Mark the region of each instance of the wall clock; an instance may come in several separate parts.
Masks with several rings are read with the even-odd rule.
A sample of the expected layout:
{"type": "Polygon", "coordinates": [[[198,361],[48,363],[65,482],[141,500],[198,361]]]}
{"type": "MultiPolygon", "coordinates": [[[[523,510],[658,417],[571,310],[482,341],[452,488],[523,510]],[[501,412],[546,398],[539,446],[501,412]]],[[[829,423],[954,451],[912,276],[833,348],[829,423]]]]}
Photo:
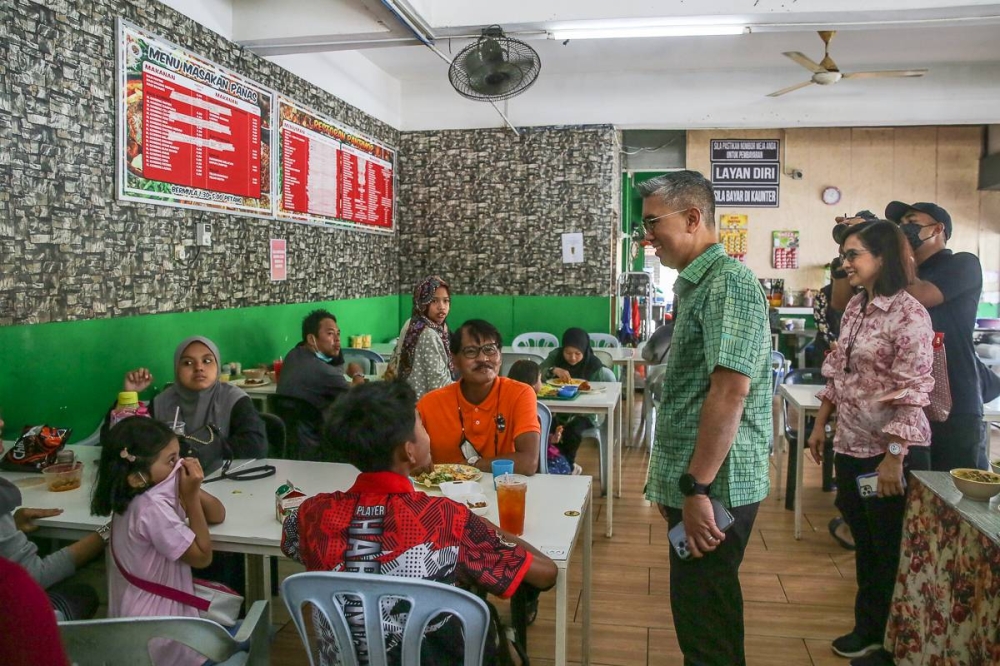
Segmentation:
{"type": "Polygon", "coordinates": [[[822,200],[828,205],[835,205],[841,200],[841,191],[836,187],[831,186],[824,189],[822,193],[822,200]]]}

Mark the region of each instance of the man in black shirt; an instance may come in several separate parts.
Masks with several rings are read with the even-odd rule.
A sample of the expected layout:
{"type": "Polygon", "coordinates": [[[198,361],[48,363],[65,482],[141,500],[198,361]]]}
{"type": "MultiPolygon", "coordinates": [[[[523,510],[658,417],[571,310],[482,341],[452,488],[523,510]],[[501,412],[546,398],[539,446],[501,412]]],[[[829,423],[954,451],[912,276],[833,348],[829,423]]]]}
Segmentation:
{"type": "Polygon", "coordinates": [[[886,207],[885,216],[899,225],[913,249],[917,267],[917,280],[906,290],[928,309],[935,333],[943,333],[952,403],[950,415],[945,422],[932,422],[931,458],[933,471],[946,471],[959,467],[974,468],[982,466],[981,444],[984,440],[983,405],[979,373],[980,367],[973,344],[973,331],[982,288],[982,268],[978,257],[966,252],[954,253],[945,246],[952,233],[952,221],[947,211],[933,203],[920,202],[912,204],[894,201],[886,207]]]}

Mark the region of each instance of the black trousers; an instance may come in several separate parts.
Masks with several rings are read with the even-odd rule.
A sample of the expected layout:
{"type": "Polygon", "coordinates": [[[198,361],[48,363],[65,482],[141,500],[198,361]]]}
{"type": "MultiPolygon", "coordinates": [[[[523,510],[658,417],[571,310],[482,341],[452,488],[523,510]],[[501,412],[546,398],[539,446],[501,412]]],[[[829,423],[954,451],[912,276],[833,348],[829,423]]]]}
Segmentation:
{"type": "MultiPolygon", "coordinates": [[[[686,666],[745,666],[743,600],[739,577],[739,571],[760,503],[729,508],[735,520],[724,540],[716,550],[698,559],[681,560],[672,547],[668,547],[670,552],[670,592],[673,621],[686,666]]],[[[668,530],[682,520],[681,509],[668,508],[668,530]]]]}
{"type": "Polygon", "coordinates": [[[931,469],[935,471],[949,471],[955,468],[979,468],[980,453],[983,436],[983,421],[981,415],[952,414],[945,422],[931,422],[931,469]]]}
{"type": "MultiPolygon", "coordinates": [[[[859,458],[837,453],[835,459],[837,486],[836,505],[850,529],[855,542],[856,574],[858,589],[855,602],[855,625],[852,631],[870,643],[881,643],[884,637],[895,580],[898,568],[906,496],[861,498],[856,480],[859,475],[874,472],[884,457],[859,458]]],[[[912,447],[904,461],[904,471],[925,470],[929,465],[929,452],[921,447],[912,447]]]]}
{"type": "Polygon", "coordinates": [[[564,427],[560,442],[556,444],[557,448],[566,458],[570,465],[574,464],[579,449],[582,443],[582,436],[585,431],[592,427],[591,421],[586,416],[572,416],[566,417],[559,415],[557,419],[564,427]]]}

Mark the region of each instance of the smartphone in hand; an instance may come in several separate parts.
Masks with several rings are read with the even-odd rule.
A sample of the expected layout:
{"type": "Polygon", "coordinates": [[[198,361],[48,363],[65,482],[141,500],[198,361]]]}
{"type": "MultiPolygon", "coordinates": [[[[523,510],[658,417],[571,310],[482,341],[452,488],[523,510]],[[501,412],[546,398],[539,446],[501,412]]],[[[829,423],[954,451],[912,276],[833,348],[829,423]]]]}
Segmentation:
{"type": "MultiPolygon", "coordinates": [[[[680,558],[685,560],[690,558],[691,554],[688,548],[687,538],[683,522],[678,522],[668,533],[668,538],[672,546],[680,558]]],[[[734,518],[730,512],[717,499],[711,499],[715,521],[716,525],[720,531],[725,532],[731,527],[734,522],[734,518]]]]}

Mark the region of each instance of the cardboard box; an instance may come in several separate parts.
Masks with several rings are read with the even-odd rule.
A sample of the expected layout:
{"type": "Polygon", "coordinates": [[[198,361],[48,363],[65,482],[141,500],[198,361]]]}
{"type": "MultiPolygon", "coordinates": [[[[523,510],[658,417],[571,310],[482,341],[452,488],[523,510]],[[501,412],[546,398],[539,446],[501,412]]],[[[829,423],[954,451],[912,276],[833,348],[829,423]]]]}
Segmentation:
{"type": "Polygon", "coordinates": [[[296,511],[301,504],[309,497],[294,485],[291,481],[287,480],[275,491],[275,516],[277,521],[281,523],[292,513],[296,511]]]}

